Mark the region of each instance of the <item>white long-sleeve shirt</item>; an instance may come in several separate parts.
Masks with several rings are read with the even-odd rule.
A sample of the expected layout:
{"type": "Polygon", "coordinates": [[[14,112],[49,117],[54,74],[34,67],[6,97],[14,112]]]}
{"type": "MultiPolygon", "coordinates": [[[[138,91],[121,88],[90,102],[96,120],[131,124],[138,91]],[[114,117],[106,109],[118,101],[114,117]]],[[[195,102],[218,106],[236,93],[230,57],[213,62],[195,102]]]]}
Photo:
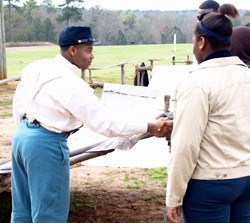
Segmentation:
{"type": "Polygon", "coordinates": [[[55,132],[67,132],[79,127],[82,123],[94,131],[109,137],[119,136],[124,137],[128,137],[137,134],[144,134],[147,130],[147,123],[134,120],[126,120],[125,116],[123,120],[114,120],[109,113],[106,107],[102,106],[97,98],[93,93],[93,89],[83,80],[75,75],[74,73],[78,68],[60,55],[58,55],[53,59],[45,59],[34,62],[25,67],[22,73],[21,80],[14,95],[13,104],[13,116],[18,123],[25,114],[29,121],[31,121],[35,119],[39,121],[43,127],[55,132]]]}

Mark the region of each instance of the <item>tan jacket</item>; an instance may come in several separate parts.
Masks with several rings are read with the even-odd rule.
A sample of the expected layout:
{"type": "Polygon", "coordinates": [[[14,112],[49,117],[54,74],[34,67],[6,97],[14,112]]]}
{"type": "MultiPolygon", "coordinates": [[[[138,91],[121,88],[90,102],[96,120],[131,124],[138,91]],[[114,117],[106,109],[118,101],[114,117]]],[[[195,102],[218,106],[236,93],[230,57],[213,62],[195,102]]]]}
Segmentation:
{"type": "Polygon", "coordinates": [[[250,71],[238,57],[225,57],[208,60],[202,63],[193,71],[185,77],[176,90],[174,99],[175,103],[175,115],[174,128],[172,134],[172,155],[168,170],[168,175],[166,205],[170,207],[181,206],[187,188],[187,184],[191,178],[195,179],[214,180],[238,178],[250,175],[250,75],[250,71]]]}

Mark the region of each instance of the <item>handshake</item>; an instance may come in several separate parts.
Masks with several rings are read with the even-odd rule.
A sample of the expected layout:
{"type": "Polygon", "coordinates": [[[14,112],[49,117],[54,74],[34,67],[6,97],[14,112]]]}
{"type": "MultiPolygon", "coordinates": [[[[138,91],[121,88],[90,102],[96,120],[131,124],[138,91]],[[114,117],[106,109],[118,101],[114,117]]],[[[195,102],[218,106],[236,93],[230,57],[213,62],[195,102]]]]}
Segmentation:
{"type": "Polygon", "coordinates": [[[156,137],[166,137],[166,139],[170,139],[173,127],[173,115],[170,111],[159,116],[155,121],[155,122],[148,123],[148,133],[153,135],[156,137]]]}

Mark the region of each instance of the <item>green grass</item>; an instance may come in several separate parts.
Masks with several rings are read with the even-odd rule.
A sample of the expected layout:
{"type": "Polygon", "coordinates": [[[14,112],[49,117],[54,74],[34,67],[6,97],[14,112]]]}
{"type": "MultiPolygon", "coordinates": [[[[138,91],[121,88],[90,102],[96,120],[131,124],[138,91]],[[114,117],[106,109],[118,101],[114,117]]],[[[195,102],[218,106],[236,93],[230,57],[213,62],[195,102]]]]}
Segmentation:
{"type": "Polygon", "coordinates": [[[3,119],[12,117],[12,113],[10,112],[1,112],[0,117],[0,119],[3,119]]]}
{"type": "Polygon", "coordinates": [[[0,119],[5,118],[12,117],[12,99],[7,99],[9,98],[1,100],[0,101],[0,106],[1,108],[5,108],[6,109],[1,109],[0,118],[0,119]]]}
{"type": "MultiPolygon", "coordinates": [[[[150,59],[156,59],[161,61],[155,61],[153,65],[167,65],[172,64],[171,59],[171,55],[175,55],[177,61],[185,61],[188,55],[192,57],[192,44],[178,44],[175,53],[173,53],[173,44],[160,44],[158,45],[137,45],[115,46],[94,46],[94,59],[91,67],[98,68],[108,67],[112,65],[127,62],[125,66],[126,83],[131,85],[134,75],[134,65],[139,64],[143,61],[148,67],[150,64],[150,59]],[[166,59],[170,57],[170,59],[166,59]]],[[[22,69],[29,63],[39,59],[52,58],[60,51],[58,45],[53,47],[44,47],[32,48],[28,47],[24,48],[7,48],[6,52],[7,64],[7,74],[8,78],[20,76],[22,69]]],[[[116,67],[92,71],[92,76],[96,81],[104,83],[121,83],[121,70],[120,65],[116,67]]],[[[88,71],[86,71],[86,77],[88,77],[88,71]]],[[[80,71],[76,74],[80,76],[80,71]]]]}
{"type": "Polygon", "coordinates": [[[144,196],[144,200],[147,201],[149,201],[153,199],[153,196],[150,194],[145,194],[144,196]]]}
{"type": "Polygon", "coordinates": [[[150,178],[150,179],[155,180],[159,180],[168,178],[167,177],[167,168],[165,167],[162,167],[158,168],[154,168],[150,169],[148,174],[150,178]]]}
{"type": "Polygon", "coordinates": [[[126,183],[126,189],[139,189],[143,188],[146,184],[146,182],[137,178],[138,177],[130,176],[127,174],[125,174],[124,180],[126,183]]]}
{"type": "Polygon", "coordinates": [[[11,106],[12,104],[12,99],[4,99],[6,100],[1,100],[0,103],[0,107],[2,107],[11,106]]]}
{"type": "Polygon", "coordinates": [[[153,168],[149,170],[148,175],[151,180],[156,180],[161,182],[162,187],[167,187],[167,181],[166,183],[167,177],[167,168],[165,167],[162,167],[158,168],[153,168]]]}
{"type": "Polygon", "coordinates": [[[134,176],[133,173],[125,172],[124,175],[125,188],[128,189],[140,189],[146,186],[149,181],[157,181],[163,186],[161,187],[166,187],[167,172],[167,168],[165,167],[161,167],[157,168],[151,168],[145,171],[147,177],[148,175],[148,179],[142,180],[137,177],[134,176]]]}
{"type": "Polygon", "coordinates": [[[141,180],[140,180],[136,178],[131,177],[131,178],[127,183],[125,188],[128,189],[140,189],[145,187],[147,183],[145,181],[141,180]]]}
{"type": "Polygon", "coordinates": [[[96,208],[96,204],[92,203],[91,200],[92,195],[89,193],[75,193],[71,192],[70,199],[70,213],[76,213],[80,211],[85,211],[83,210],[90,209],[95,210],[96,208]]]}
{"type": "Polygon", "coordinates": [[[28,47],[24,48],[25,47],[21,47],[19,48],[7,48],[6,50],[7,70],[7,74],[8,78],[19,76],[20,76],[22,69],[28,64],[39,59],[49,58],[53,58],[57,53],[59,48],[57,47],[46,47],[32,48],[28,47]]]}

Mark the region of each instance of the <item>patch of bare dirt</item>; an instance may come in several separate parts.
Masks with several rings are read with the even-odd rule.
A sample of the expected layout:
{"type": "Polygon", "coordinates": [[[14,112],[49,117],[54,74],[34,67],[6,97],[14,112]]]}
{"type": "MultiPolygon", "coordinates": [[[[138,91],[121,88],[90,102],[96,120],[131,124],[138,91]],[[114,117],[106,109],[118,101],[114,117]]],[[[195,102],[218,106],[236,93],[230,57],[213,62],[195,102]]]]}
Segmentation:
{"type": "MultiPolygon", "coordinates": [[[[148,169],[132,168],[123,168],[101,167],[85,166],[75,165],[71,167],[71,200],[70,211],[68,221],[70,223],[159,223],[164,222],[163,214],[165,210],[165,187],[162,185],[165,180],[153,180],[149,178],[148,169]]],[[[0,86],[0,149],[1,147],[0,159],[9,159],[11,156],[11,145],[12,137],[16,127],[11,115],[12,106],[7,104],[12,100],[17,82],[12,82],[8,84],[0,86]]],[[[9,222],[11,210],[11,193],[0,193],[0,223],[9,222]]]]}

